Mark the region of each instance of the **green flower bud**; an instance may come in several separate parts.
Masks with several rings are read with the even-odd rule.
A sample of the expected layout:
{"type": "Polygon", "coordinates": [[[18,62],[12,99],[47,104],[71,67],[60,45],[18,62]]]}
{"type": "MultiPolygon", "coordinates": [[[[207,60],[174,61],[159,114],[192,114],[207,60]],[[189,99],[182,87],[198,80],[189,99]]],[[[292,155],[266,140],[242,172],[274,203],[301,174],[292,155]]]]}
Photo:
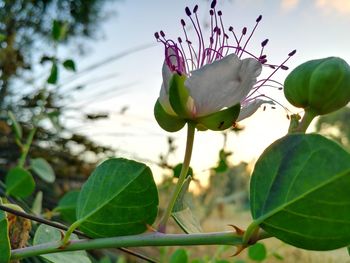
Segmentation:
{"type": "Polygon", "coordinates": [[[337,110],[347,105],[350,100],[350,67],[343,59],[336,57],[329,57],[323,59],[313,60],[303,63],[293,70],[287,77],[284,83],[284,93],[288,101],[293,105],[297,107],[302,108],[316,115],[323,115],[337,110]]]}

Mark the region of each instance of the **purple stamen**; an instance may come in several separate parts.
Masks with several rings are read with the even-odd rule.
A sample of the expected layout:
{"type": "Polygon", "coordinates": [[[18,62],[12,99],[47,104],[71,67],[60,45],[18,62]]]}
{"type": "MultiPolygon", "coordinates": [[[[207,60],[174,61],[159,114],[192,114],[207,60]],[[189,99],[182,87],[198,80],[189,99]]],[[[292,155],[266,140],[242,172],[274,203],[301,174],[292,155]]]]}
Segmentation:
{"type": "Polygon", "coordinates": [[[240,44],[244,35],[246,34],[247,30],[247,29],[245,26],[242,30],[242,33],[239,40],[237,44],[237,49],[235,53],[238,55],[240,53],[238,52],[242,50],[242,53],[244,49],[241,48],[240,44]]]}
{"type": "MultiPolygon", "coordinates": [[[[244,51],[246,47],[251,38],[255,31],[258,25],[262,18],[261,14],[256,20],[256,24],[251,32],[251,33],[246,42],[243,48],[244,51]]],[[[240,56],[240,58],[242,57],[243,53],[243,51],[240,56]]]]}
{"type": "Polygon", "coordinates": [[[296,54],[297,50],[294,50],[288,54],[288,56],[292,56],[296,54]]]}
{"type": "Polygon", "coordinates": [[[269,40],[270,39],[265,39],[261,44],[262,47],[265,47],[267,44],[269,40]]]}
{"type": "Polygon", "coordinates": [[[218,13],[220,20],[221,27],[223,35],[222,40],[222,45],[225,45],[225,38],[227,35],[225,32],[225,30],[222,18],[222,12],[220,11],[218,11],[218,13]]]}
{"type": "MultiPolygon", "coordinates": [[[[278,69],[283,67],[286,62],[292,57],[290,56],[288,56],[287,60],[286,58],[284,62],[276,68],[274,70],[262,83],[262,84],[259,85],[256,90],[252,92],[249,96],[253,95],[254,93],[258,91],[258,89],[264,85],[277,71],[278,69]]],[[[296,50],[295,53],[294,51],[293,51],[295,55],[296,50]]],[[[270,67],[272,66],[274,65],[270,65],[270,67]]]]}
{"type": "Polygon", "coordinates": [[[270,75],[266,78],[256,81],[248,96],[242,102],[242,106],[260,97],[267,98],[280,105],[278,102],[259,92],[262,87],[269,87],[281,90],[283,89],[283,84],[271,79],[274,74],[280,69],[287,70],[288,68],[285,64],[296,52],[296,50],[291,51],[286,59],[282,63],[278,65],[267,63],[267,56],[264,51],[270,39],[263,40],[260,44],[261,47],[260,54],[255,55],[246,49],[252,38],[262,17],[261,15],[257,17],[255,25],[246,39],[247,27],[243,27],[240,37],[238,38],[232,26],[228,27],[228,31],[232,32],[234,39],[232,44],[229,43],[229,37],[222,18],[223,14],[221,10],[215,11],[217,0],[211,1],[211,8],[209,12],[210,16],[210,34],[207,42],[205,42],[198,16],[198,4],[191,10],[186,6],[185,13],[190,20],[195,30],[197,37],[197,42],[192,42],[189,38],[189,33],[186,29],[186,23],[184,19],[180,20],[183,30],[184,38],[178,37],[176,42],[166,39],[165,34],[162,30],[153,34],[157,41],[163,43],[165,47],[165,62],[171,71],[183,75],[190,76],[191,72],[215,61],[223,58],[230,53],[236,54],[239,58],[246,57],[250,57],[255,59],[265,68],[271,68],[270,75]],[[186,42],[187,48],[182,44],[186,42]]]}
{"type": "MultiPolygon", "coordinates": [[[[193,53],[196,55],[197,59],[197,67],[200,67],[200,62],[202,50],[202,41],[203,37],[200,29],[199,30],[197,27],[198,24],[198,27],[201,28],[200,27],[198,19],[197,14],[195,14],[196,18],[197,24],[195,23],[191,16],[189,16],[190,19],[195,30],[197,34],[199,46],[198,44],[198,56],[196,52],[193,53]]],[[[203,43],[203,49],[204,47],[204,41],[203,43]]],[[[199,7],[197,7],[196,12],[198,8],[199,7]]],[[[188,10],[190,13],[189,9],[188,10]]]]}
{"type": "Polygon", "coordinates": [[[186,6],[185,11],[187,16],[191,16],[191,12],[189,8],[187,7],[186,6]]]}

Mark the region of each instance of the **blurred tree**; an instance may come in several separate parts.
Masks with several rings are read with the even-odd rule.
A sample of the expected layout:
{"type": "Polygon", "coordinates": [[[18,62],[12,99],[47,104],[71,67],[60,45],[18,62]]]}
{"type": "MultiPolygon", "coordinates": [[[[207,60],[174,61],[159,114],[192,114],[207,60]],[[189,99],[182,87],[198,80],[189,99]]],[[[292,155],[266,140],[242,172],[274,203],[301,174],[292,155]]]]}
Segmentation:
{"type": "MultiPolygon", "coordinates": [[[[24,137],[28,134],[32,126],[32,119],[37,113],[39,108],[44,108],[44,115],[50,118],[56,129],[50,128],[47,122],[39,126],[30,151],[30,157],[44,157],[53,167],[58,177],[55,191],[50,190],[45,192],[54,199],[51,206],[48,202],[46,207],[52,207],[60,194],[71,187],[79,187],[94,167],[94,163],[104,156],[113,154],[111,149],[99,146],[84,136],[70,132],[60,120],[60,116],[64,110],[62,103],[63,97],[57,93],[57,89],[53,88],[47,89],[45,83],[34,85],[25,81],[25,72],[36,72],[40,62],[52,62],[52,67],[58,62],[68,70],[75,71],[75,65],[72,60],[60,61],[54,56],[58,45],[69,44],[71,40],[84,37],[90,38],[96,36],[97,29],[106,14],[103,9],[106,3],[113,0],[91,0],[87,1],[79,0],[15,0],[11,1],[5,0],[0,0],[0,180],[4,176],[9,168],[15,165],[21,152],[16,144],[14,135],[9,128],[8,109],[12,110],[23,129],[24,137]],[[26,83],[26,87],[32,87],[30,94],[21,95],[21,82],[26,83]],[[90,157],[88,162],[86,156],[90,157]]],[[[49,83],[56,84],[58,76],[54,82],[52,68],[49,83]]],[[[40,187],[47,187],[44,183],[40,187]]],[[[88,117],[86,121],[91,121],[88,117]]]]}
{"type": "Polygon", "coordinates": [[[30,70],[32,67],[32,57],[41,48],[51,40],[51,29],[52,21],[55,20],[59,23],[64,23],[67,31],[65,41],[67,42],[72,39],[83,36],[88,37],[94,36],[98,30],[96,30],[104,14],[101,12],[105,3],[111,0],[30,0],[0,0],[0,99],[0,108],[6,107],[5,100],[10,97],[6,96],[11,92],[11,80],[22,70],[30,70]]]}
{"type": "Polygon", "coordinates": [[[328,136],[337,141],[349,150],[350,150],[350,127],[349,123],[350,119],[350,107],[345,107],[333,113],[327,115],[321,116],[318,120],[316,124],[316,131],[328,136]]]}

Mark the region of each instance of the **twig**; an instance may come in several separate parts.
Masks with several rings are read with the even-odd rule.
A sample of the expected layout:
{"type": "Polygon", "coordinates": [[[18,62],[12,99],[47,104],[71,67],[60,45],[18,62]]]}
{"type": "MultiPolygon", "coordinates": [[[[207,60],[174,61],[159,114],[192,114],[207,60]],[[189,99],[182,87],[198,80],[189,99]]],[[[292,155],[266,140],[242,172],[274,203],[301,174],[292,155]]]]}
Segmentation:
{"type": "MultiPolygon", "coordinates": [[[[52,226],[52,227],[66,231],[68,227],[62,224],[38,217],[27,213],[10,208],[3,205],[0,205],[0,209],[9,213],[38,222],[47,225],[52,226]]],[[[144,260],[148,262],[157,263],[157,261],[139,253],[126,248],[120,247],[121,248],[116,248],[124,252],[144,260]]],[[[74,230],[73,233],[74,233],[81,237],[89,238],[87,235],[77,230],[74,230]]]]}

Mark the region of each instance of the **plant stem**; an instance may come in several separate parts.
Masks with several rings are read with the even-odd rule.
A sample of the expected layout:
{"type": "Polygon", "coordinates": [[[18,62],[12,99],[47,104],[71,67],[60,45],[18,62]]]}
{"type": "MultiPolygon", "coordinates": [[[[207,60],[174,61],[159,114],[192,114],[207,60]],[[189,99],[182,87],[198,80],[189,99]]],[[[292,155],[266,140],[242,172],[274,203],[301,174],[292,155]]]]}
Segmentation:
{"type": "Polygon", "coordinates": [[[37,128],[33,128],[30,132],[27,138],[26,142],[21,149],[22,149],[22,152],[20,158],[18,162],[18,166],[21,167],[23,167],[25,163],[27,156],[33,140],[34,136],[36,132],[37,128]]]}
{"type": "Polygon", "coordinates": [[[188,121],[187,138],[184,160],[182,166],[181,172],[174,190],[168,205],[158,228],[160,232],[165,233],[166,227],[167,222],[171,215],[172,211],[182,187],[187,175],[190,163],[192,152],[194,139],[195,129],[196,124],[189,122],[188,121]]]}
{"type": "MultiPolygon", "coordinates": [[[[66,231],[68,230],[68,227],[62,224],[44,219],[24,212],[13,209],[4,205],[0,205],[0,210],[2,210],[15,215],[18,216],[32,220],[52,227],[66,231]]],[[[154,260],[146,256],[131,250],[121,247],[120,247],[116,249],[118,249],[124,252],[132,255],[141,259],[143,259],[149,262],[155,262],[154,260]]],[[[77,230],[75,230],[72,232],[76,234],[80,237],[88,238],[88,236],[81,232],[77,230]]]]}
{"type": "Polygon", "coordinates": [[[305,133],[307,129],[311,123],[313,119],[318,115],[314,113],[314,112],[308,109],[305,109],[305,113],[301,120],[296,127],[293,128],[289,130],[289,133],[296,133],[298,132],[305,133]]]}
{"type": "Polygon", "coordinates": [[[73,223],[68,229],[64,236],[64,237],[62,241],[62,245],[64,245],[64,246],[70,242],[70,240],[69,239],[71,235],[80,224],[81,222],[79,221],[77,221],[73,223]]]}
{"type": "Polygon", "coordinates": [[[11,253],[11,260],[16,260],[39,255],[60,252],[82,250],[99,249],[121,247],[161,246],[180,246],[203,245],[238,245],[242,244],[242,237],[230,231],[228,232],[222,232],[190,234],[164,234],[157,232],[147,234],[126,236],[96,239],[92,240],[72,240],[65,246],[61,248],[61,241],[52,242],[24,248],[12,250],[11,253]]]}
{"type": "Polygon", "coordinates": [[[307,129],[311,123],[312,121],[317,115],[313,112],[307,109],[306,108],[305,113],[300,123],[299,124],[298,131],[301,132],[305,133],[307,129]]]}

